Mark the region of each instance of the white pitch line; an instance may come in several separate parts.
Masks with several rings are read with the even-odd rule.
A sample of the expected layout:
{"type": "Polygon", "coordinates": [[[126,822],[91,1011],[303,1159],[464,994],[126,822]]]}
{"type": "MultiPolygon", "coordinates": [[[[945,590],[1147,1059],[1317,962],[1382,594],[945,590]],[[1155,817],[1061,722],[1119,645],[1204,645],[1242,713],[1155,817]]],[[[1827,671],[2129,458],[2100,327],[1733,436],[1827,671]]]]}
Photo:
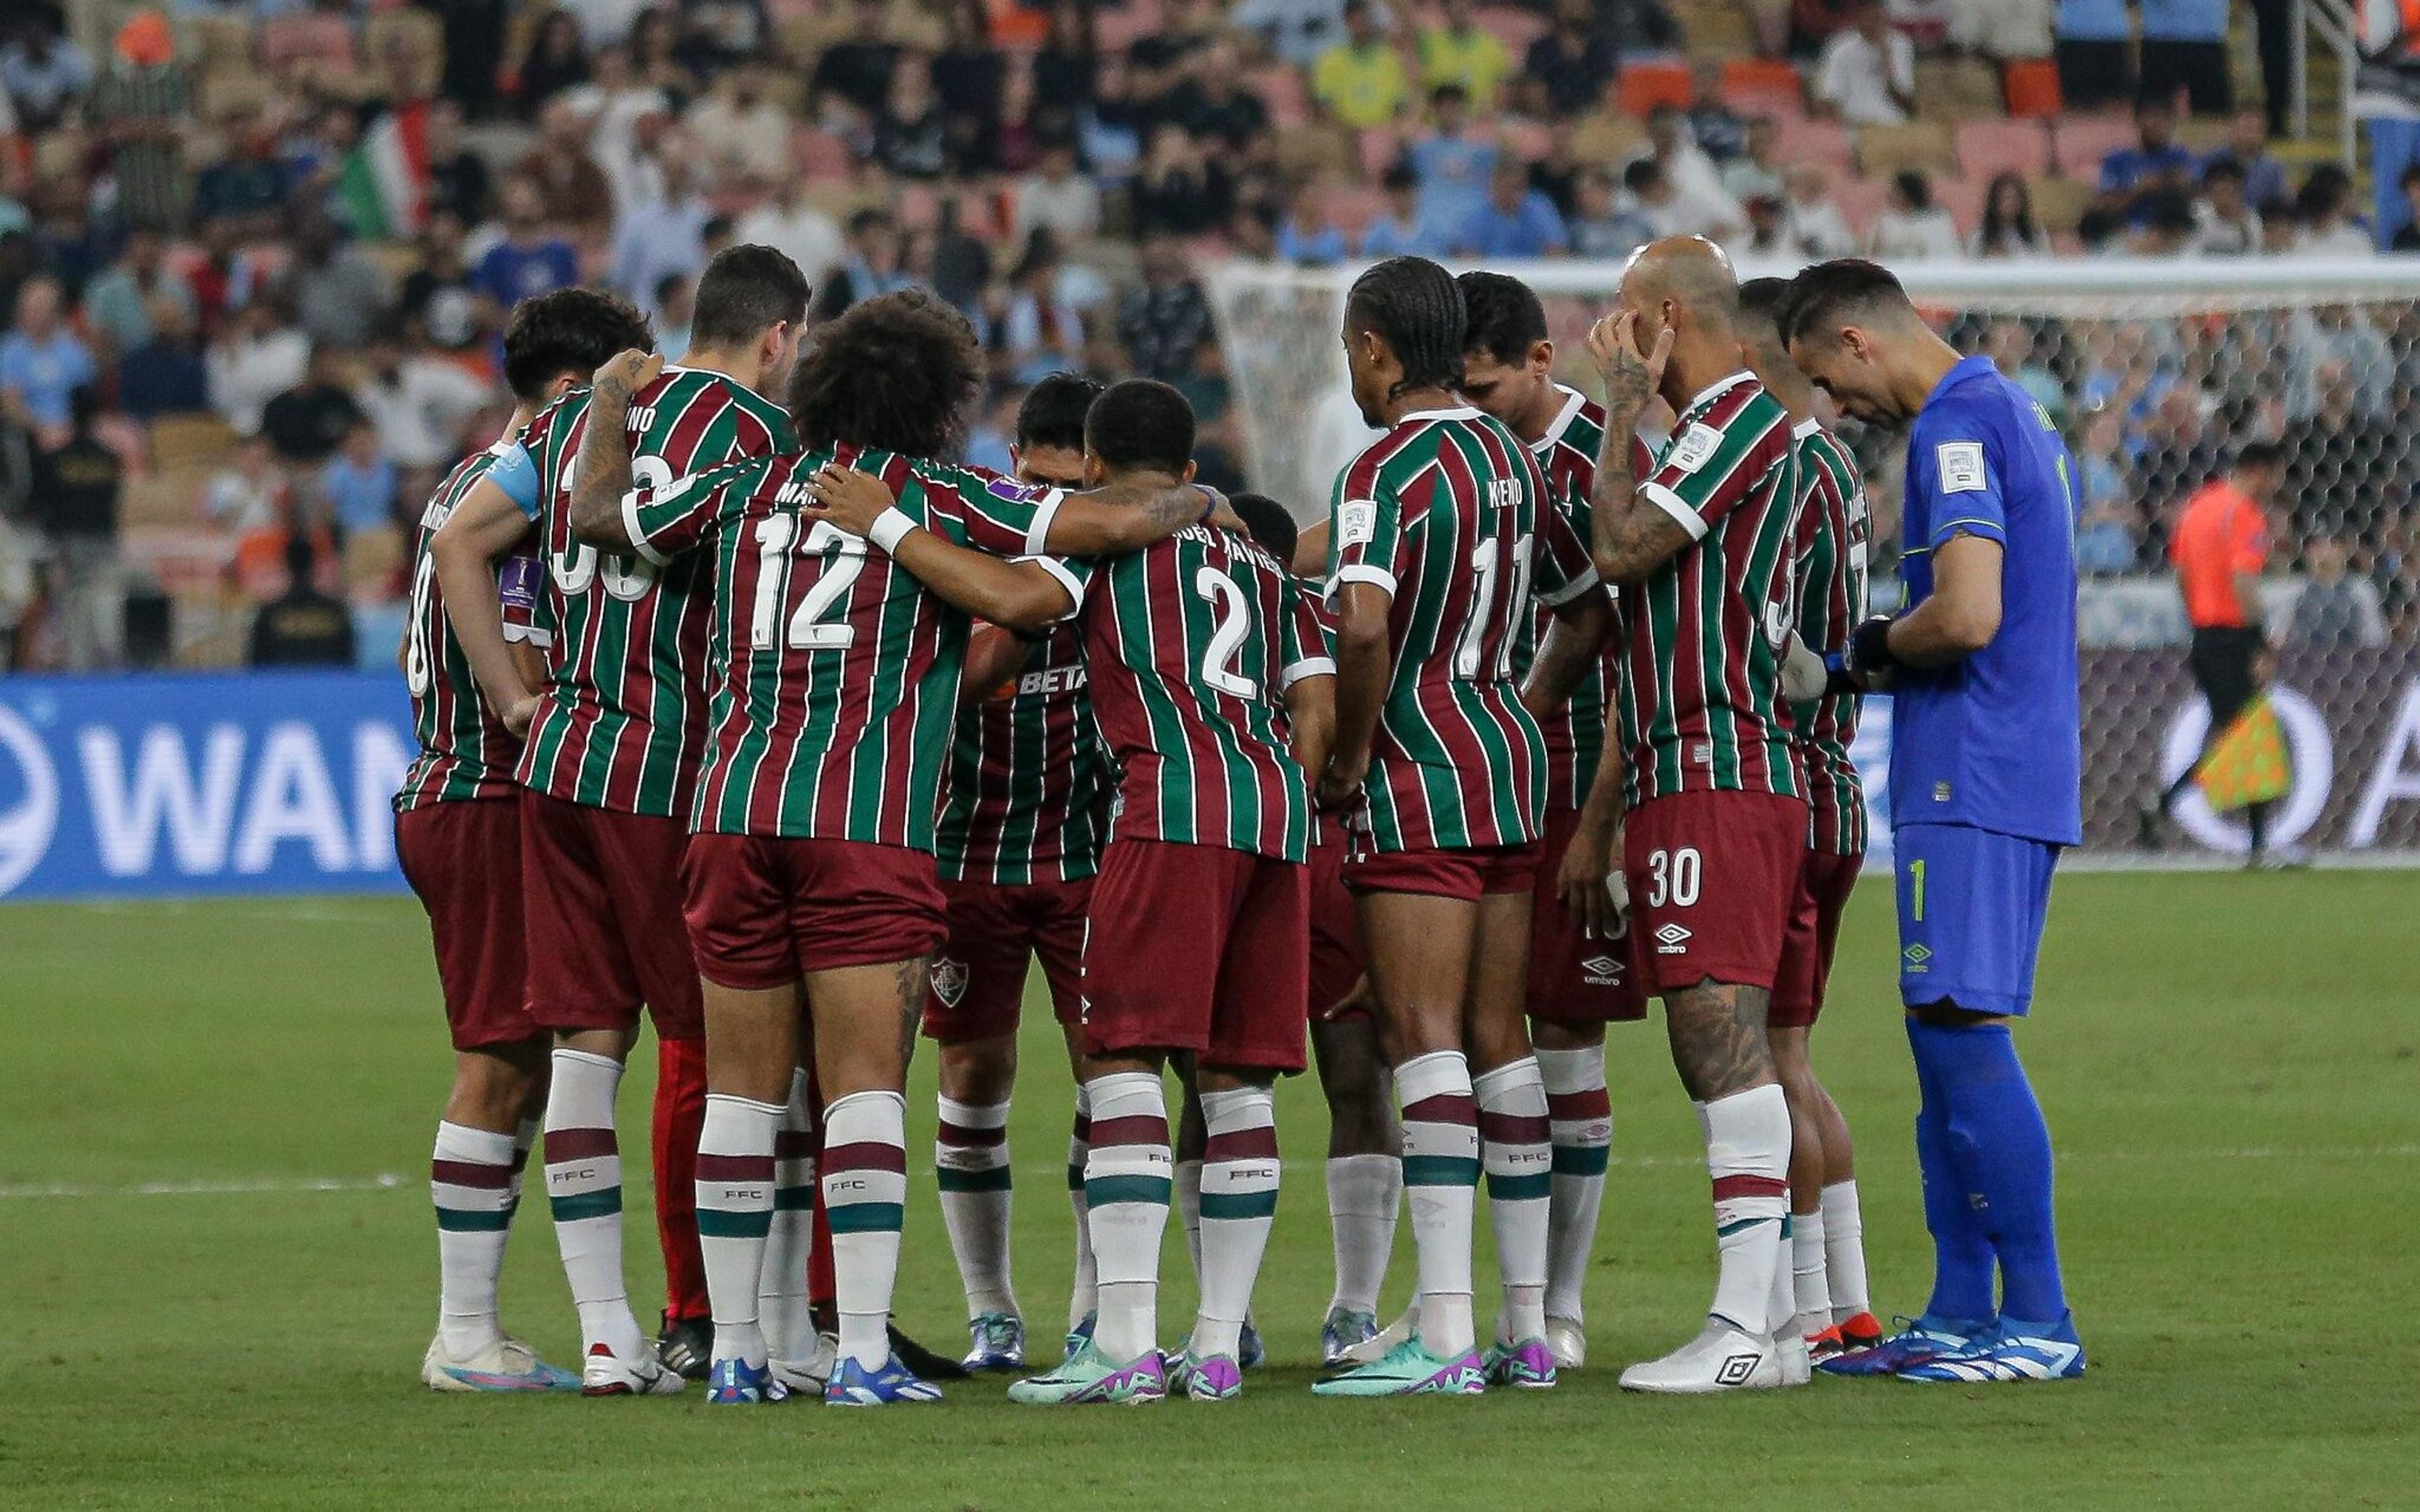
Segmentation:
{"type": "MultiPolygon", "coordinates": [[[[76,1183],[0,1185],[0,1200],[243,1196],[422,1190],[420,1181],[392,1172],[366,1177],[274,1178],[213,1180],[155,1180],[131,1184],[76,1183]]],[[[2420,1143],[2309,1148],[2228,1147],[2163,1150],[2118,1149],[2069,1151],[2056,1157],[2061,1163],[2363,1159],[2406,1159],[2420,1157],[2420,1143]]],[[[1613,1165],[1645,1169],[1669,1167],[1702,1169],[1702,1156],[1613,1156],[1613,1165]]],[[[1021,1174],[1035,1180],[1063,1173],[1064,1165],[1037,1164],[1019,1168],[1021,1174]]],[[[1318,1162],[1284,1162],[1289,1168],[1308,1171],[1318,1162]]],[[[632,1190],[647,1190],[645,1182],[637,1182],[632,1190]]]]}

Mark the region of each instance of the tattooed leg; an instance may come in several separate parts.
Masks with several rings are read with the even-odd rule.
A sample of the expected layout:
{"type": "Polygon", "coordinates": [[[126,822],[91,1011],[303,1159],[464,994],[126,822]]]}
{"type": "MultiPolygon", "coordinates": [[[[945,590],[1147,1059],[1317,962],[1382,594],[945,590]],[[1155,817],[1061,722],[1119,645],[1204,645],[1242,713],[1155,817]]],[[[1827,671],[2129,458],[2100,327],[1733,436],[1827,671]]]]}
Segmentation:
{"type": "Polygon", "coordinates": [[[1761,988],[1715,982],[1709,978],[1691,987],[1671,991],[1665,995],[1668,1036],[1675,1067],[1692,1100],[1707,1103],[1763,1086],[1778,1085],[1765,1031],[1770,992],[1761,988]]]}

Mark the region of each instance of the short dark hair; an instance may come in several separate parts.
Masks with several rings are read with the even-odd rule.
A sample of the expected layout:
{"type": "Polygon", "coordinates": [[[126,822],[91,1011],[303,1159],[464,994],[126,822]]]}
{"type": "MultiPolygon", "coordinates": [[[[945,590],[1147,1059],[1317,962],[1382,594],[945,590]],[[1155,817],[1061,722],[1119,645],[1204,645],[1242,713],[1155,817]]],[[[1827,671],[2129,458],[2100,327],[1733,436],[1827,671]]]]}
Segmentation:
{"type": "Polygon", "coordinates": [[[1450,100],[1466,104],[1469,100],[1469,90],[1463,85],[1456,82],[1447,82],[1436,85],[1430,94],[1432,105],[1440,105],[1450,100]]]}
{"type": "Polygon", "coordinates": [[[750,342],[776,324],[802,322],[812,291],[808,280],[788,255],[768,245],[743,244],[726,248],[710,260],[695,284],[691,339],[693,347],[721,347],[750,342]]]}
{"type": "Polygon", "coordinates": [[[1665,177],[1661,165],[1652,158],[1641,157],[1627,164],[1621,173],[1622,185],[1635,193],[1665,177]]]}
{"type": "Polygon", "coordinates": [[[2206,186],[2219,179],[2231,179],[2240,185],[2248,181],[2243,166],[2232,157],[2222,156],[2213,159],[2203,169],[2200,181],[2206,186]]]}
{"type": "Polygon", "coordinates": [[[1465,352],[1482,351],[1508,364],[1525,362],[1533,344],[1548,338],[1548,327],[1542,302],[1534,291],[1519,279],[1489,270],[1471,270],[1456,275],[1466,305],[1465,352]]]}
{"type": "Polygon", "coordinates": [[[963,315],[923,289],[911,288],[857,302],[823,328],[815,344],[799,359],[789,387],[788,409],[802,443],[810,449],[849,444],[925,458],[945,455],[959,434],[968,406],[980,391],[984,362],[974,332],[963,315]]]}
{"type": "Polygon", "coordinates": [[[1044,377],[1030,389],[1019,406],[1015,440],[1021,449],[1050,447],[1080,452],[1084,446],[1086,415],[1107,387],[1096,380],[1070,372],[1056,372],[1044,377]]]}
{"type": "Polygon", "coordinates": [[[1354,329],[1371,332],[1384,339],[1404,372],[1396,389],[1399,393],[1425,387],[1457,388],[1463,379],[1464,339],[1467,317],[1461,286],[1441,265],[1424,258],[1399,255],[1381,262],[1363,272],[1352,285],[1347,298],[1347,321],[1354,329]]]}
{"type": "Polygon", "coordinates": [[[2234,469],[2274,469],[2282,466],[2285,459],[2284,448],[2275,441],[2255,440],[2243,443],[2235,452],[2232,463],[2234,469]]]}
{"type": "Polygon", "coordinates": [[[1854,311],[1879,310],[1889,305],[1912,311],[1914,307],[1898,278],[1883,266],[1864,258],[1839,258],[1813,265],[1800,271],[1791,282],[1786,325],[1781,331],[1786,343],[1800,341],[1854,311]]]}
{"type": "Polygon", "coordinates": [[[654,350],[654,338],[644,317],[628,301],[604,292],[575,286],[523,300],[512,311],[504,334],[504,376],[511,392],[521,402],[536,402],[553,378],[568,372],[584,383],[595,369],[622,349],[654,350]]]}
{"type": "Polygon", "coordinates": [[[1121,470],[1143,468],[1181,474],[1191,461],[1197,426],[1192,407],[1180,392],[1165,383],[1150,379],[1130,379],[1109,386],[1093,404],[1084,422],[1086,449],[1110,468],[1121,470]]]}
{"type": "Polygon", "coordinates": [[[1229,507],[1241,518],[1250,538],[1282,563],[1291,563],[1299,540],[1298,526],[1285,507],[1266,495],[1251,492],[1240,492],[1228,497],[1229,507]]]}
{"type": "Polygon", "coordinates": [[[1776,333],[1787,333],[1792,287],[1791,280],[1767,276],[1746,280],[1739,285],[1737,301],[1742,316],[1757,322],[1760,335],[1768,327],[1776,333]]]}

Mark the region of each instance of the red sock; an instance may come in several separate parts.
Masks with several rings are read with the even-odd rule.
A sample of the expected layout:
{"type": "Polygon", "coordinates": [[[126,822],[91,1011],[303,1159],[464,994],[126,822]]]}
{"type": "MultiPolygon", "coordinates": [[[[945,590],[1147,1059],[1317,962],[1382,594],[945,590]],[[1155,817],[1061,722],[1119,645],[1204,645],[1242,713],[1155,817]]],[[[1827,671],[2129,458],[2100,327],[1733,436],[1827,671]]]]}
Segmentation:
{"type": "Polygon", "coordinates": [[[704,1121],[706,1087],[705,1047],[703,1040],[659,1040],[659,1075],[653,1108],[653,1154],[658,1224],[666,1273],[666,1315],[673,1321],[711,1317],[695,1211],[694,1183],[699,1142],[704,1121]]]}
{"type": "MultiPolygon", "coordinates": [[[[831,1235],[820,1181],[815,1184],[813,1201],[814,1230],[808,1270],[808,1294],[811,1306],[820,1309],[835,1302],[836,1285],[833,1267],[831,1235]]],[[[810,1070],[809,1102],[817,1111],[816,1127],[820,1136],[822,1100],[821,1090],[810,1070]]]]}

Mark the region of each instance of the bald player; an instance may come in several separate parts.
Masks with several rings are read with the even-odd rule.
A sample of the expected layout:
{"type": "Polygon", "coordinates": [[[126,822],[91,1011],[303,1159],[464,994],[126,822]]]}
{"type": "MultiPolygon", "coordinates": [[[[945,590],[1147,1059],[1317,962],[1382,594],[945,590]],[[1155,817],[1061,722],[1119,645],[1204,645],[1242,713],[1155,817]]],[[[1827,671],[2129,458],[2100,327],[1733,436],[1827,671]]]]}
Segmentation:
{"type": "Polygon", "coordinates": [[[1617,307],[1588,338],[1606,383],[1605,435],[1591,491],[1591,547],[1601,575],[1618,586],[1626,656],[1617,709],[1625,766],[1625,873],[1649,986],[1663,997],[1673,1060],[1704,1128],[1720,1259],[1717,1287],[1701,1333],[1671,1355],[1623,1371],[1623,1388],[1662,1393],[1703,1393],[1805,1381],[1807,1350],[1790,1325],[1784,1257],[1791,1123],[1765,1032],[1809,819],[1780,681],[1780,650],[1796,614],[1792,571],[1800,471],[1788,413],[1741,363],[1737,283],[1726,256],[1702,238],[1669,238],[1648,245],[1625,270],[1617,307]],[[1671,439],[1640,478],[1628,444],[1640,412],[1660,391],[1678,416],[1671,439]],[[1774,1338],[1776,1310],[1784,1315],[1783,1344],[1774,1338]]]}

